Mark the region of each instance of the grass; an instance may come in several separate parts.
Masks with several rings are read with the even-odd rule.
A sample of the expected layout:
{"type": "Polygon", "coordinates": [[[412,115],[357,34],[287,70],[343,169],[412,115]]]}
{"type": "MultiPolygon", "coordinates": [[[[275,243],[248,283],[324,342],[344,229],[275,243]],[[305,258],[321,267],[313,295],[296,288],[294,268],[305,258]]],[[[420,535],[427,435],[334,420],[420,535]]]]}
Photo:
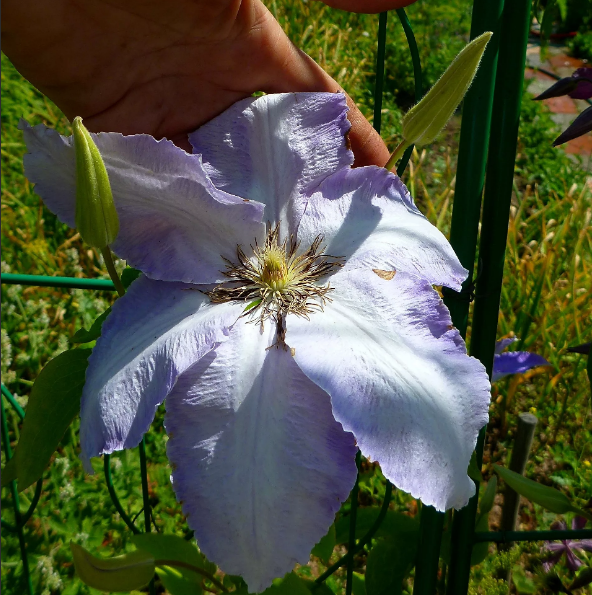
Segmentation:
{"type": "MultiPolygon", "coordinates": [[[[576,163],[550,144],[558,133],[543,106],[524,97],[498,336],[519,335],[524,348],[544,355],[554,366],[500,382],[495,386],[483,471],[488,480],[492,463],[507,462],[518,412],[536,411],[539,427],[526,475],[562,490],[580,506],[592,496],[592,443],[589,387],[582,356],[567,353],[566,347],[583,342],[592,335],[592,303],[588,295],[592,277],[591,191],[584,181],[590,174],[589,163],[576,163]]],[[[2,55],[2,271],[51,275],[106,277],[100,255],[84,246],[76,233],[58,222],[42,205],[22,173],[23,141],[16,127],[21,116],[33,123],[43,122],[65,133],[68,123],[58,109],[25,82],[2,55]]],[[[25,531],[36,592],[47,595],[91,592],[75,577],[68,545],[70,538],[105,557],[129,549],[129,533],[110,502],[99,465],[95,476],[84,475],[78,457],[77,424],[71,426],[44,478],[43,497],[25,531]]],[[[109,292],[2,286],[2,380],[24,405],[36,375],[47,361],[70,346],[70,338],[79,327],[86,326],[113,301],[109,292]]],[[[334,11],[317,2],[298,0],[267,0],[267,4],[293,40],[322,65],[347,90],[370,120],[372,115],[377,17],[334,11]]],[[[456,116],[436,143],[414,154],[404,178],[420,209],[447,234],[453,205],[459,120],[456,116]]],[[[468,39],[470,15],[468,0],[420,1],[408,10],[419,44],[427,86],[433,83],[468,39]]],[[[383,136],[391,147],[398,142],[400,114],[410,105],[413,92],[411,64],[401,28],[394,15],[389,15],[385,97],[383,109],[383,136]]],[[[183,535],[187,529],[168,480],[170,471],[165,454],[165,440],[161,410],[147,438],[149,489],[158,529],[183,535]]],[[[522,546],[505,559],[493,554],[472,572],[472,594],[505,592],[491,577],[499,565],[516,566],[527,582],[536,566],[538,546],[522,546]]],[[[114,484],[127,511],[134,516],[141,508],[138,453],[127,451],[112,457],[114,484]]],[[[20,594],[22,590],[18,545],[12,534],[2,532],[2,584],[7,593],[20,594]]],[[[361,506],[377,505],[384,494],[384,480],[377,465],[364,465],[360,493],[361,506]]],[[[523,529],[547,528],[556,517],[524,501],[518,522],[523,529]]],[[[396,490],[391,508],[414,516],[418,505],[411,497],[396,490]]],[[[7,489],[2,492],[3,519],[11,521],[11,501],[7,489]]],[[[317,560],[298,572],[312,577],[325,567],[317,560]]],[[[338,594],[343,587],[343,576],[340,572],[327,583],[338,594]]],[[[18,440],[18,420],[10,416],[13,443],[18,440]]],[[[358,557],[356,571],[364,573],[365,555],[358,557]]],[[[499,507],[494,508],[489,522],[494,529],[499,507]]],[[[23,508],[32,496],[30,489],[23,494],[23,508]]],[[[337,547],[331,561],[343,552],[337,547]]],[[[412,578],[405,589],[410,593],[412,578]]]]}

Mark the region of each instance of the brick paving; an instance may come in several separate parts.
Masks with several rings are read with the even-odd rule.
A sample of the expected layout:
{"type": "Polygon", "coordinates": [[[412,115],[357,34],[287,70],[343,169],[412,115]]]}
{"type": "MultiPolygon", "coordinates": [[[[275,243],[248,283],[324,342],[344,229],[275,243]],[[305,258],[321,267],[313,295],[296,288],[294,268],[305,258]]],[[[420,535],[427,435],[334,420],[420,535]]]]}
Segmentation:
{"type": "MultiPolygon", "coordinates": [[[[535,79],[529,86],[529,91],[535,95],[539,94],[556,82],[555,78],[536,69],[541,68],[555,74],[561,78],[571,76],[576,69],[585,66],[592,66],[583,61],[567,55],[567,47],[550,42],[545,60],[541,62],[539,40],[531,40],[527,49],[525,79],[535,79]]],[[[574,120],[576,116],[589,106],[586,101],[573,99],[567,96],[552,98],[543,101],[551,111],[553,120],[564,130],[574,120]]],[[[592,153],[592,134],[587,134],[563,145],[567,153],[590,157],[592,153]]]]}

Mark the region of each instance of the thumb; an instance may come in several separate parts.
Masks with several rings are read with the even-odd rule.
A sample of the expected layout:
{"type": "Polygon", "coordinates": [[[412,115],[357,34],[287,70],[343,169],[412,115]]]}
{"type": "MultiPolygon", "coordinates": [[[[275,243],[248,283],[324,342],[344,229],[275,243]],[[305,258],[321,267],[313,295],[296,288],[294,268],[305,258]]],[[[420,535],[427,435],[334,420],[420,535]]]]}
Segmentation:
{"type": "Polygon", "coordinates": [[[374,129],[357,107],[353,101],[334,79],[329,76],[314,60],[301,50],[295,47],[282,32],[285,39],[284,44],[274,46],[275,54],[273,63],[269,65],[264,91],[269,93],[292,92],[340,92],[345,93],[349,109],[348,118],[352,126],[349,134],[349,138],[355,158],[354,167],[369,165],[376,165],[383,167],[389,159],[390,153],[380,136],[374,129]]]}

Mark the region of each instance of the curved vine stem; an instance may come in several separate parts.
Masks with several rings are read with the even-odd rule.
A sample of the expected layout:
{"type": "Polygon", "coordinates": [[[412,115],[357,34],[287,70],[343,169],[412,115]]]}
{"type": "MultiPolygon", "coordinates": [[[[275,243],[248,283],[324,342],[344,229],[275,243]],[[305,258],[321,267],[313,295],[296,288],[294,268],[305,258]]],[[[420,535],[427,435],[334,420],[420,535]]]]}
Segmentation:
{"type": "Polygon", "coordinates": [[[30,505],[28,509],[21,519],[21,523],[22,525],[26,524],[31,517],[39,501],[41,495],[42,489],[42,479],[39,479],[37,483],[34,495],[30,505]]]}
{"type": "Polygon", "coordinates": [[[322,583],[337,570],[348,562],[357,553],[372,539],[382,523],[388,510],[392,493],[392,485],[387,479],[386,486],[385,497],[379,514],[372,526],[355,547],[327,569],[327,570],[316,579],[315,578],[315,583],[322,583]]]}
{"type": "Polygon", "coordinates": [[[110,454],[104,454],[104,471],[107,488],[112,501],[117,511],[130,530],[135,534],[142,533],[136,526],[124,510],[119,500],[114,487],[111,474],[110,461],[110,454]]]}

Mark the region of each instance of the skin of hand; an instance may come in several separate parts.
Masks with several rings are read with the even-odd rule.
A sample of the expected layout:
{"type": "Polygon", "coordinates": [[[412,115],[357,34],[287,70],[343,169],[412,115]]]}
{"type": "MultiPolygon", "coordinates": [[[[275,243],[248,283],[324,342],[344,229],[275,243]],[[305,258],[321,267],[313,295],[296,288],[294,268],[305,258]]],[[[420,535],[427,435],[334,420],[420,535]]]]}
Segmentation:
{"type": "MultiPolygon", "coordinates": [[[[2,49],[22,75],[55,103],[70,120],[79,115],[91,131],[115,131],[125,134],[148,133],[158,138],[166,137],[188,150],[187,133],[219,114],[237,101],[259,91],[270,93],[301,91],[341,91],[339,85],[307,55],[292,44],[261,0],[18,0],[4,0],[2,8],[2,49]]],[[[384,165],[390,156],[387,148],[349,97],[350,138],[357,165],[384,165]]],[[[359,12],[377,12],[410,4],[415,0],[324,0],[329,6],[359,12]]]]}

